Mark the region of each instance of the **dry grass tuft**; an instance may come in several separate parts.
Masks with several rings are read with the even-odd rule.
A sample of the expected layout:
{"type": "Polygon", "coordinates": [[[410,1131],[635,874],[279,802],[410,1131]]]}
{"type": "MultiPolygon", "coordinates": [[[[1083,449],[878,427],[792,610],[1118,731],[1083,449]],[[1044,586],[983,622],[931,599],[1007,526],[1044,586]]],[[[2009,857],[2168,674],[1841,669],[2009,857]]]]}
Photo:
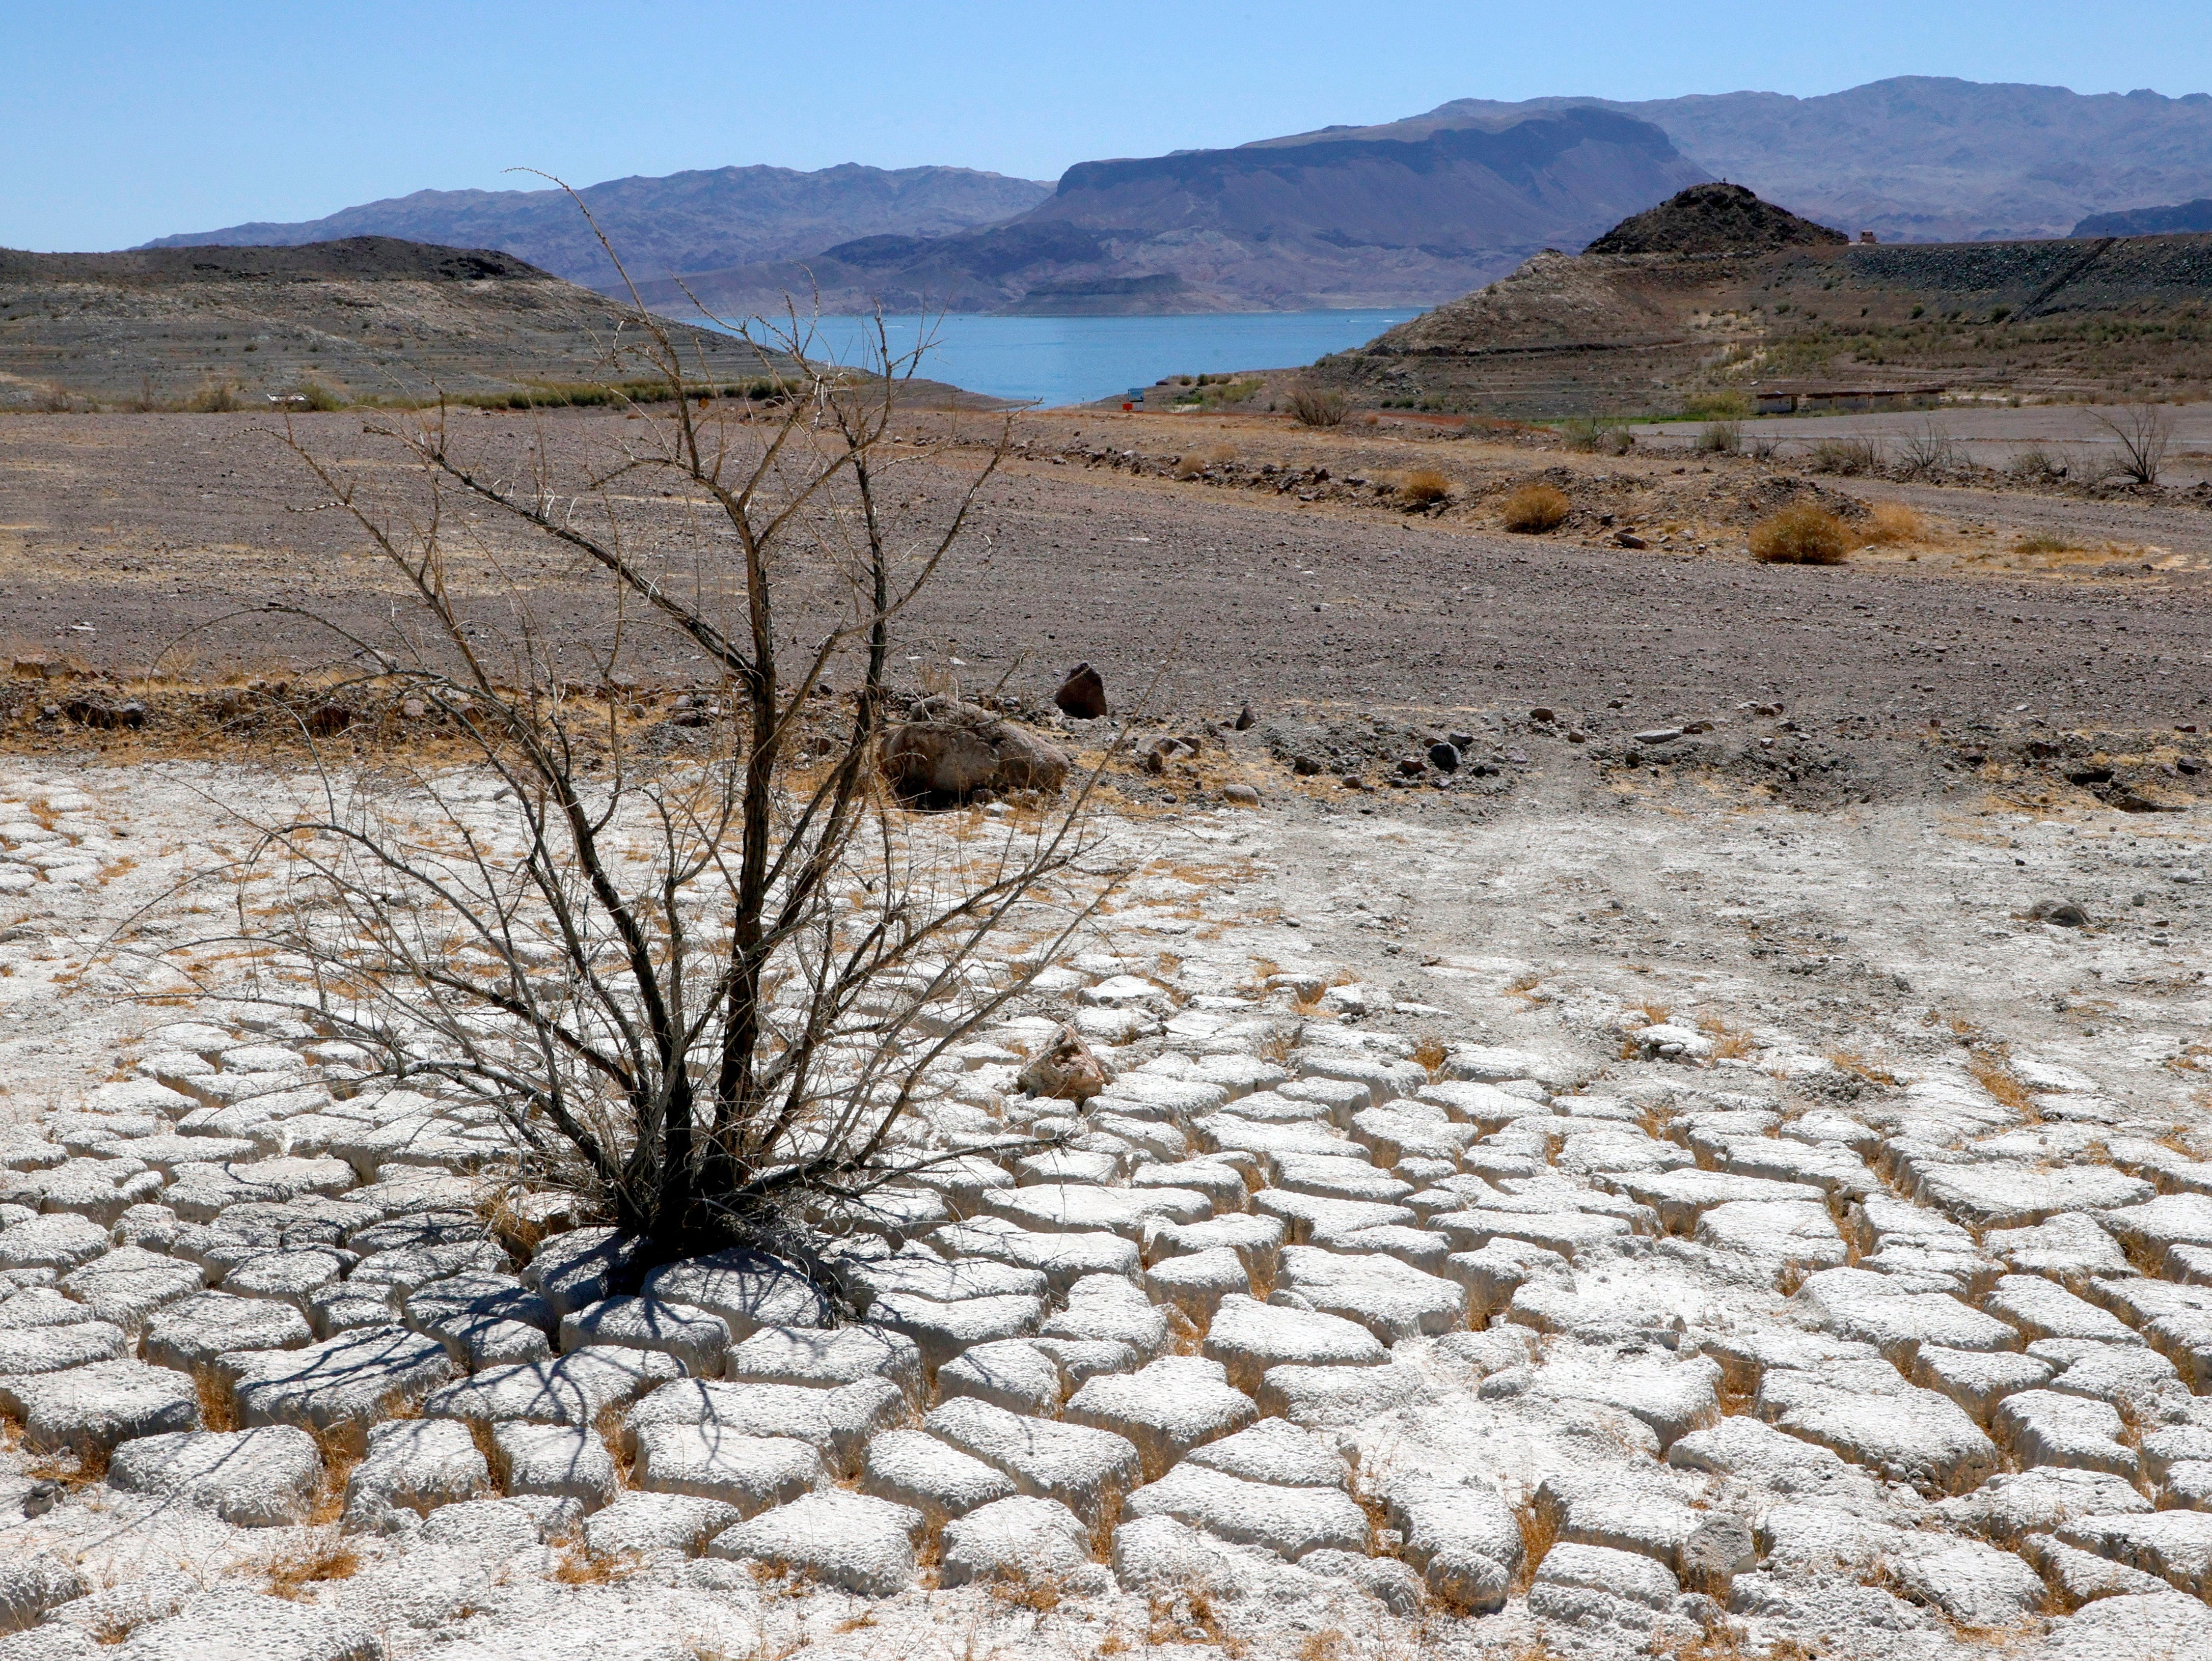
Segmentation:
{"type": "Polygon", "coordinates": [[[347,1485],[351,1471],[363,1455],[343,1437],[325,1428],[311,1425],[307,1428],[315,1442],[322,1465],[322,1479],[307,1519],[313,1525],[335,1524],[343,1514],[347,1485]]]}
{"type": "Polygon", "coordinates": [[[1669,1006],[1652,1001],[1648,1001],[1637,1007],[1637,1012],[1643,1015],[1646,1025],[1662,1025],[1668,1023],[1672,1012],[1669,1006]]]}
{"type": "Polygon", "coordinates": [[[1411,1058],[1428,1073],[1431,1083],[1440,1082],[1442,1070],[1449,1058],[1449,1052],[1445,1045],[1437,1038],[1429,1037],[1422,1040],[1415,1049],[1411,1058]]]}
{"type": "Polygon", "coordinates": [[[2083,551],[2084,545],[2061,533],[2045,530],[2022,534],[2015,543],[2013,549],[2016,554],[2033,555],[2057,555],[2083,551]]]}
{"type": "Polygon", "coordinates": [[[635,1558],[629,1554],[592,1555],[579,1542],[571,1542],[556,1559],[551,1577],[557,1584],[573,1586],[608,1585],[627,1578],[637,1568],[635,1558]]]}
{"type": "Polygon", "coordinates": [[[301,1599],[313,1585],[351,1578],[360,1567],[359,1552],[352,1543],[331,1534],[319,1533],[270,1557],[265,1567],[272,1595],[289,1599],[301,1599]]]}
{"type": "Polygon", "coordinates": [[[27,1465],[25,1474],[32,1478],[58,1482],[65,1492],[72,1494],[105,1481],[112,1450],[105,1445],[95,1444],[83,1448],[64,1450],[27,1465]]]}
{"type": "Polygon", "coordinates": [[[994,1602],[1007,1609],[1024,1610],[1040,1617],[1057,1609],[1065,1597],[1065,1589],[1060,1576],[1051,1574],[1032,1575],[1021,1571],[1002,1569],[989,1585],[989,1594],[994,1602]]]}
{"type": "Polygon", "coordinates": [[[1969,1053],[1968,1070],[1984,1091],[1998,1102],[2033,1122],[2040,1119],[2027,1087],[2010,1070],[2008,1054],[2003,1046],[1996,1044],[1978,1047],[1969,1053]]]}
{"type": "Polygon", "coordinates": [[[1571,506],[1565,494],[1552,485],[1532,482],[1517,488],[1505,498],[1502,509],[1502,527],[1510,531],[1530,534],[1548,532],[1565,522],[1571,506]]]}
{"type": "Polygon", "coordinates": [[[1712,1054],[1715,1058],[1740,1058],[1748,1054],[1754,1046],[1749,1034],[1729,1028],[1717,1015],[1705,1015],[1699,1018],[1698,1027],[1713,1042],[1712,1054]]]}
{"type": "Polygon", "coordinates": [[[1511,1590],[1515,1596],[1525,1595],[1534,1579],[1543,1560],[1558,1540],[1558,1517],[1551,1512],[1538,1510],[1532,1495],[1524,1499],[1514,1510],[1523,1546],[1523,1557],[1512,1579],[1511,1590]]]}
{"type": "Polygon", "coordinates": [[[1899,1082],[1893,1074],[1853,1052],[1839,1049],[1831,1049],[1825,1058],[1838,1070],[1856,1076],[1871,1083],[1885,1088],[1895,1088],[1899,1082]]]}
{"type": "Polygon", "coordinates": [[[607,1447],[613,1460],[618,1486],[625,1491],[634,1488],[634,1456],[623,1434],[623,1409],[617,1404],[611,1403],[602,1408],[595,1418],[594,1428],[607,1447]]]}
{"type": "Polygon", "coordinates": [[[1400,484],[1400,494],[1402,500],[1412,505],[1426,506],[1448,500],[1450,494],[1449,482],[1443,474],[1435,469],[1425,468],[1412,470],[1404,475],[1400,484]]]}
{"type": "Polygon", "coordinates": [[[234,1432],[239,1428],[235,1401],[230,1387],[213,1368],[205,1367],[194,1369],[192,1375],[198,1399],[202,1430],[213,1432],[234,1432]]]}
{"type": "Polygon", "coordinates": [[[1868,544],[1885,546],[1924,543],[1929,538],[1926,523],[1917,512],[1901,503],[1877,503],[1872,508],[1870,526],[1862,534],[1868,544]]]}
{"type": "Polygon", "coordinates": [[[1749,539],[1750,552],[1761,562],[1834,566],[1844,562],[1848,543],[1842,524],[1835,516],[1808,501],[1787,507],[1753,525],[1749,539]]]}

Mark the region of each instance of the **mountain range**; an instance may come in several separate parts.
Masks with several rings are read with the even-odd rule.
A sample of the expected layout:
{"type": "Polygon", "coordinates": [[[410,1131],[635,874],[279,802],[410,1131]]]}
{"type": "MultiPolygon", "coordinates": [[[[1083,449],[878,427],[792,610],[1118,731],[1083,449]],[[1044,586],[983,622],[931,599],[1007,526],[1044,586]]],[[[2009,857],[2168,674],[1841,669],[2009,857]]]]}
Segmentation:
{"type": "MultiPolygon", "coordinates": [[[[631,177],[586,186],[576,192],[636,277],[807,256],[852,238],[888,233],[935,237],[1009,220],[1051,196],[1050,184],[957,167],[927,167],[893,171],[849,164],[812,172],[757,166],[685,172],[659,178],[631,177]]],[[[589,222],[564,190],[550,188],[524,191],[425,191],[346,209],[322,219],[296,223],[258,222],[156,239],[149,249],[205,246],[291,246],[374,235],[468,248],[497,248],[572,282],[609,290],[619,281],[589,222]]]]}
{"type": "MultiPolygon", "coordinates": [[[[1564,96],[1511,103],[1464,99],[1381,126],[1326,128],[1226,149],[1077,164],[1054,185],[946,167],[887,171],[851,165],[808,173],[752,167],[609,181],[581,191],[657,306],[744,312],[817,289],[826,310],[915,307],[1013,312],[1169,312],[1437,303],[1500,276],[1545,246],[1577,250],[1613,223],[1701,180],[1727,179],[1808,218],[1893,243],[2063,237],[2085,219],[2203,196],[2212,181],[2212,95],[2078,94],[2063,88],[1901,76],[1816,98],[1745,92],[1629,103],[1564,96]]],[[[614,276],[587,226],[559,191],[422,191],[301,224],[255,224],[161,239],[157,245],[309,241],[370,233],[504,250],[573,280],[608,288],[614,276]]]]}

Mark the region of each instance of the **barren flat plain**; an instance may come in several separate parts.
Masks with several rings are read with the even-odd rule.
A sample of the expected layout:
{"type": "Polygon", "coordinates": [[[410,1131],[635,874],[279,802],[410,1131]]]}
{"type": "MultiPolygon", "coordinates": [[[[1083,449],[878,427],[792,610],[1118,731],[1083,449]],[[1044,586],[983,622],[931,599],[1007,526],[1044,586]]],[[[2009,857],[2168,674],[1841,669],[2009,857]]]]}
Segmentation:
{"type": "MultiPolygon", "coordinates": [[[[885,1197],[836,1252],[842,1311],[701,1260],[655,1270],[660,1326],[595,1269],[593,1230],[522,1241],[487,1226],[479,1202],[504,1150],[481,1109],[369,1078],[325,1030],[238,1000],[167,889],[323,786],[286,723],[330,700],[349,654],[272,600],[375,633],[394,591],[264,418],[35,415],[0,426],[0,543],[12,670],[0,734],[1,1277],[0,1656],[320,1657],[1211,1656],[2189,1658],[2212,1647],[2212,995],[2204,985],[2212,518],[2194,490],[2022,482],[1996,469],[1813,474],[1802,457],[1568,452],[1550,433],[1405,420],[1315,433],[1263,419],[1025,415],[959,554],[900,627],[908,674],[997,704],[1108,774],[1096,822],[1129,879],[1056,971],[939,1070],[916,1137],[947,1151],[1057,1131],[1056,1154],[961,1159],[885,1197]],[[1809,497],[1859,533],[1843,566],[1761,567],[1744,549],[1752,521],[1809,497]],[[1023,1059],[1072,1022],[1114,1076],[1080,1113],[1019,1088],[1023,1059]],[[1051,694],[1079,659],[1103,675],[1114,714],[1071,721],[1051,694]],[[1567,498],[1553,530],[1505,531],[1504,499],[1535,482],[1567,498]],[[144,962],[197,973],[202,989],[152,1005],[125,996],[144,962]]],[[[432,814],[401,766],[428,771],[494,845],[507,810],[414,717],[363,706],[325,723],[321,761],[404,828],[432,814]]],[[[485,519],[453,568],[486,608],[520,591],[586,673],[604,600],[485,519]]],[[[697,664],[648,640],[632,647],[621,699],[672,767],[722,732],[697,664]]],[[[893,486],[919,541],[988,450],[977,417],[915,416],[893,486]]],[[[465,414],[453,435],[500,471],[621,442],[619,418],[465,414]]],[[[429,506],[358,412],[301,418],[301,441],[400,512],[429,506]]],[[[1023,816],[998,803],[914,817],[906,834],[984,853],[1023,816]]],[[[621,503],[641,537],[702,546],[685,502],[638,488],[621,503]]],[[[826,585],[786,621],[798,640],[827,621],[826,585]]]]}

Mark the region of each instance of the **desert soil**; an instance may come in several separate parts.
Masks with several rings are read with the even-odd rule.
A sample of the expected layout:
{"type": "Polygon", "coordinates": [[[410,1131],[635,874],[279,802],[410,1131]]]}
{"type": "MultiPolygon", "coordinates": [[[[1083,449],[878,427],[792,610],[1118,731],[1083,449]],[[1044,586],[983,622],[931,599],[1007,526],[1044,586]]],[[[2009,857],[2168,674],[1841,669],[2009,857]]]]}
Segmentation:
{"type": "MultiPolygon", "coordinates": [[[[395,1241],[465,1233],[497,1137],[478,1110],[365,1081],[318,1028],[242,1004],[168,886],[319,785],[268,734],[195,723],[192,699],[224,680],[307,676],[331,654],[295,627],[206,627],[166,676],[145,669],[181,627],[282,596],[373,619],[383,590],[357,545],[246,421],[37,417],[3,428],[18,668],[0,775],[1,1203],[0,1405],[22,1427],[0,1465],[1,1654],[387,1656],[1104,1655],[1155,1647],[1318,1661],[1401,1655],[2102,1658],[2212,1649],[2212,997],[2205,988],[2204,520],[2191,500],[1821,478],[1744,459],[1570,456],[1522,436],[1448,439],[1417,422],[1331,433],[1089,415],[1033,417],[968,555],[911,627],[911,670],[1006,686],[1007,700],[1082,757],[1124,730],[1048,709],[1057,675],[1087,657],[1122,702],[1166,663],[1099,813],[1129,883],[1058,974],[940,1076],[927,1134],[948,1144],[1062,1125],[1075,1146],[1055,1163],[976,1156],[860,1232],[847,1273],[1024,1281],[1019,1264],[1080,1248],[1094,1271],[975,1300],[900,1292],[872,1325],[927,1347],[926,1369],[889,1369],[796,1498],[750,1488],[775,1397],[734,1307],[711,1387],[672,1379],[608,1310],[596,1346],[547,1302],[570,1236],[476,1265],[507,1344],[591,1350],[631,1380],[570,1437],[579,1476],[505,1464],[506,1373],[395,1241]],[[1817,489],[1858,514],[1908,501],[1918,527],[1835,568],[1760,568],[1741,552],[1745,506],[1817,489]],[[178,1383],[182,1346],[275,1293],[314,1366],[360,1318],[397,1394],[284,1373],[291,1349],[228,1353],[205,1389],[178,1383]],[[1072,1020],[1116,1077],[1081,1120],[1018,1088],[1021,1052],[1072,1020]],[[1539,476],[1562,482],[1577,515],[1545,537],[1499,530],[1498,497],[1539,476]],[[127,996],[143,960],[197,967],[205,988],[153,1007],[127,996]],[[1373,485],[1430,466],[1451,499],[1413,514],[1373,485]],[[143,728],[88,729],[63,706],[137,694],[143,728]],[[270,1437],[302,1412],[371,1439],[270,1437]],[[1135,761],[1167,731],[1194,742],[1149,771],[1135,761]],[[2058,527],[2094,549],[2021,544],[2058,527]]],[[[903,497],[926,523],[977,452],[919,423],[903,497]]],[[[402,827],[423,814],[366,738],[333,758],[402,827]]],[[[986,850],[1010,817],[1000,804],[913,821],[910,835],[986,850]]],[[[543,615],[580,628],[594,608],[562,570],[520,568],[543,615]]],[[[349,416],[308,429],[360,476],[404,494],[349,416]]],[[[634,700],[651,724],[697,670],[665,653],[634,700]]],[[[620,424],[548,423],[568,455],[620,424]]],[[[496,795],[465,788],[473,822],[497,829],[496,795]]],[[[715,735],[667,721],[671,753],[715,735]]],[[[528,429],[471,416],[493,446],[528,429]]],[[[487,562],[521,556],[487,524],[487,562]]]]}

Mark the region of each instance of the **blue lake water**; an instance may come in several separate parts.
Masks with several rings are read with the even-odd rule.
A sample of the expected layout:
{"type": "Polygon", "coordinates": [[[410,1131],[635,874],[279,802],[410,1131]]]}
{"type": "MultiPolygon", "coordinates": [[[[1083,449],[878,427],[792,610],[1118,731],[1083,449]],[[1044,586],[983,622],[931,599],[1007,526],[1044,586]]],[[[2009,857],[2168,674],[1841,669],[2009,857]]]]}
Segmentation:
{"type": "MultiPolygon", "coordinates": [[[[926,329],[935,343],[922,364],[921,375],[979,392],[1055,406],[1087,401],[1155,382],[1163,376],[1292,367],[1363,343],[1424,309],[1410,308],[1173,316],[1048,318],[951,315],[933,319],[885,318],[893,355],[912,352],[926,329]]],[[[866,362],[875,349],[872,318],[826,316],[819,320],[812,355],[849,363],[866,362]]]]}

